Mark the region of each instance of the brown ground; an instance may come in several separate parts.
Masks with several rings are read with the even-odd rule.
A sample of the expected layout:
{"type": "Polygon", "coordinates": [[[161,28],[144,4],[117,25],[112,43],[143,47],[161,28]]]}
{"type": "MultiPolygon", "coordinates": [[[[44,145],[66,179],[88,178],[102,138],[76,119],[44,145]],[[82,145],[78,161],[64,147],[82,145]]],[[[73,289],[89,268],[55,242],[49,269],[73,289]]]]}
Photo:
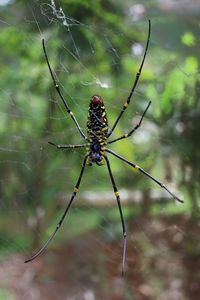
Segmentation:
{"type": "Polygon", "coordinates": [[[129,234],[128,238],[126,268],[125,278],[120,277],[122,246],[120,238],[114,241],[104,235],[106,230],[99,228],[98,232],[91,232],[85,236],[74,239],[60,249],[55,251],[48,249],[46,253],[37,260],[29,264],[23,264],[24,257],[18,254],[14,254],[0,261],[0,299],[4,300],[54,300],[130,300],[200,300],[200,244],[199,233],[200,224],[192,222],[184,216],[177,217],[167,217],[139,219],[129,224],[128,229],[129,234]]]}

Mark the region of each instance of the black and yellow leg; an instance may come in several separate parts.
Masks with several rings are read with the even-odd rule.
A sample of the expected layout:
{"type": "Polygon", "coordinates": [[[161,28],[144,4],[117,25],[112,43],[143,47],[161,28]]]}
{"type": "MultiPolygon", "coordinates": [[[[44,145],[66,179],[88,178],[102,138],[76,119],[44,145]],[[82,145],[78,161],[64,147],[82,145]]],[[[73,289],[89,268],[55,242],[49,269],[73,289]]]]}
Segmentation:
{"type": "Polygon", "coordinates": [[[151,101],[149,101],[147,106],[141,117],[139,121],[136,125],[130,132],[119,137],[113,140],[109,141],[108,140],[108,144],[109,144],[113,143],[122,139],[124,139],[132,135],[141,125],[143,119],[151,103],[151,101]]]}
{"type": "Polygon", "coordinates": [[[72,145],[58,145],[52,142],[48,141],[49,144],[54,146],[59,149],[70,149],[79,148],[86,147],[87,144],[72,145]]]}
{"type": "Polygon", "coordinates": [[[121,160],[125,162],[131,166],[135,169],[139,171],[148,177],[156,183],[161,187],[167,191],[173,198],[179,202],[183,203],[184,201],[179,198],[173,193],[162,183],[153,177],[147,172],[139,166],[129,161],[123,157],[113,151],[109,149],[106,149],[106,153],[107,152],[113,155],[121,160]]]}
{"type": "Polygon", "coordinates": [[[46,50],[45,45],[44,39],[42,39],[43,50],[44,52],[45,57],[50,73],[56,90],[64,105],[67,111],[67,112],[71,117],[77,127],[79,131],[79,132],[84,139],[87,139],[86,135],[85,135],[80,127],[80,126],[73,113],[70,109],[60,90],[60,88],[54,74],[50,64],[46,50]]]}
{"type": "Polygon", "coordinates": [[[127,108],[130,102],[137,85],[139,79],[141,74],[144,63],[146,56],[149,44],[151,29],[151,23],[149,19],[149,24],[148,35],[145,50],[142,61],[140,65],[139,69],[137,73],[132,87],[129,95],[123,106],[122,110],[121,111],[113,125],[107,136],[108,138],[111,135],[118,123],[122,116],[124,112],[127,108]]]}
{"type": "Polygon", "coordinates": [[[127,236],[126,227],[125,223],[121,206],[120,196],[116,185],[114,179],[111,169],[109,161],[109,160],[105,155],[105,160],[107,164],[108,170],[112,184],[112,185],[117,202],[119,210],[121,221],[123,233],[123,240],[124,238],[123,246],[123,250],[122,267],[122,275],[124,275],[125,268],[126,250],[126,238],[127,236]]]}
{"type": "Polygon", "coordinates": [[[65,218],[78,191],[79,186],[81,182],[82,177],[85,169],[86,164],[87,156],[85,156],[79,177],[78,178],[77,182],[75,186],[70,200],[62,216],[61,216],[60,220],[57,224],[56,228],[55,229],[49,238],[45,243],[41,249],[34,254],[31,258],[26,260],[25,263],[31,262],[32,261],[36,258],[42,254],[49,244],[54,237],[61,226],[65,218]]]}

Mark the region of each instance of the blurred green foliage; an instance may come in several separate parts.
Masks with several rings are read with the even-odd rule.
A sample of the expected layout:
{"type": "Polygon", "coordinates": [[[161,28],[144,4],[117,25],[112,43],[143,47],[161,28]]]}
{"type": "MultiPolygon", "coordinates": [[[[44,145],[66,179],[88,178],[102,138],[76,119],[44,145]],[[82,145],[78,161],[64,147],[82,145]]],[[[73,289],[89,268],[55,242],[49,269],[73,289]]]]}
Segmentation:
{"type": "MultiPolygon", "coordinates": [[[[0,103],[1,171],[0,201],[2,213],[13,208],[22,212],[35,211],[38,206],[48,207],[50,217],[59,205],[56,201],[60,194],[69,194],[80,171],[83,154],[83,150],[65,151],[58,151],[47,144],[48,140],[62,144],[82,143],[81,137],[56,94],[42,51],[41,38],[45,38],[49,59],[58,77],[63,93],[85,133],[89,98],[94,94],[100,94],[104,98],[110,125],[114,121],[128,95],[142,56],[132,55],[131,48],[137,43],[144,48],[148,30],[148,18],[142,18],[137,22],[133,22],[132,15],[127,13],[129,3],[109,1],[60,1],[57,8],[41,1],[33,1],[27,6],[27,2],[20,0],[1,8],[0,61],[1,76],[0,81],[0,103]]],[[[152,32],[149,49],[140,81],[130,107],[115,131],[115,136],[125,133],[136,124],[138,117],[136,113],[142,114],[149,98],[153,103],[146,116],[141,133],[127,141],[119,142],[112,146],[115,151],[140,165],[156,177],[174,184],[184,197],[193,216],[197,215],[199,210],[198,200],[200,189],[200,170],[199,166],[200,156],[200,121],[199,46],[200,24],[198,17],[177,18],[163,14],[156,18],[151,10],[156,9],[153,5],[148,14],[152,22],[152,32]]],[[[124,165],[116,159],[111,158],[112,168],[118,187],[146,192],[155,187],[148,179],[124,165]]],[[[81,190],[97,191],[112,190],[106,169],[95,166],[87,170],[81,186],[81,190]]]]}

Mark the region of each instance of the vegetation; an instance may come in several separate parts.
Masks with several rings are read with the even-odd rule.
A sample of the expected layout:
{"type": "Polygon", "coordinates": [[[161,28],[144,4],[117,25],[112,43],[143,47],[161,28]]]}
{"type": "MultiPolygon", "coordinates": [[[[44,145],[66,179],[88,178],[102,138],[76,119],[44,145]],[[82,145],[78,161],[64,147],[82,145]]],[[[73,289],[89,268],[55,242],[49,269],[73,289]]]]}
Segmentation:
{"type": "MultiPolygon", "coordinates": [[[[24,255],[41,244],[53,229],[68,199],[79,174],[84,154],[83,150],[62,151],[52,148],[48,141],[60,144],[72,144],[81,143],[82,139],[56,94],[45,60],[41,42],[44,37],[49,58],[66,99],[82,128],[86,132],[87,111],[91,95],[100,94],[104,99],[110,126],[113,123],[128,95],[139,66],[146,41],[148,30],[148,18],[153,23],[149,49],[137,90],[127,111],[115,130],[115,136],[128,132],[138,121],[150,99],[152,104],[139,131],[128,140],[118,142],[111,147],[116,152],[141,166],[168,186],[184,200],[184,205],[178,205],[146,177],[139,174],[116,159],[111,158],[111,164],[118,188],[127,191],[130,204],[124,209],[127,222],[130,227],[139,220],[167,217],[166,226],[176,223],[174,216],[178,217],[180,227],[183,219],[190,223],[184,229],[198,226],[200,184],[200,138],[200,81],[199,72],[200,68],[199,47],[200,25],[198,13],[191,15],[190,6],[184,8],[180,5],[179,11],[186,15],[178,14],[175,5],[168,13],[155,1],[137,3],[132,1],[98,1],[60,0],[59,4],[53,1],[29,1],[22,0],[10,2],[4,6],[0,6],[1,22],[0,47],[0,67],[1,71],[0,84],[0,136],[1,140],[0,155],[0,219],[0,252],[3,258],[11,252],[20,252],[24,255]],[[136,201],[138,190],[140,202],[136,201]]],[[[68,226],[74,225],[66,239],[66,227],[57,236],[52,247],[59,247],[66,241],[102,229],[112,243],[112,238],[121,242],[121,228],[119,214],[116,206],[111,205],[105,210],[104,192],[106,191],[114,198],[112,189],[106,168],[94,166],[86,170],[77,199],[68,217],[68,226]],[[94,200],[90,205],[88,191],[94,200]]],[[[198,241],[187,234],[185,242],[185,256],[197,255],[198,241]]],[[[0,288],[0,299],[6,299],[7,292],[0,288]]],[[[145,252],[144,239],[140,245],[145,252]]],[[[121,260],[117,255],[113,260],[121,260]]],[[[127,292],[125,299],[130,299],[127,292]]]]}

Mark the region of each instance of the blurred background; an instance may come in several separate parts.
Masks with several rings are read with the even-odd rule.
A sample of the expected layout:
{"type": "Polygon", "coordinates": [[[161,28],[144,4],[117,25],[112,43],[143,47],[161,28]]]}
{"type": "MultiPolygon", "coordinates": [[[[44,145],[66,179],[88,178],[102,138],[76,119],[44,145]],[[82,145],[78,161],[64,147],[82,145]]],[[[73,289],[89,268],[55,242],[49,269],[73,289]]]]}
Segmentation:
{"type": "Polygon", "coordinates": [[[121,299],[154,300],[200,299],[200,242],[199,238],[200,152],[200,54],[200,3],[194,0],[178,1],[172,0],[128,1],[114,1],[110,0],[88,1],[71,0],[49,1],[1,0],[0,5],[0,138],[0,300],[46,299],[71,300],[121,299]],[[104,98],[110,127],[112,125],[129,93],[142,58],[147,38],[149,18],[152,24],[149,48],[140,80],[131,103],[113,134],[113,139],[130,131],[137,123],[150,99],[152,102],[140,129],[128,139],[111,144],[110,148],[131,161],[136,163],[162,182],[179,197],[184,200],[184,204],[178,203],[157,185],[142,174],[135,171],[115,157],[109,156],[114,177],[119,190],[128,231],[126,269],[124,278],[121,277],[121,269],[123,238],[119,213],[106,166],[86,168],[79,192],[61,228],[43,255],[29,264],[23,264],[47,239],[54,229],[70,198],[71,193],[79,175],[84,155],[84,149],[59,150],[48,144],[48,140],[57,144],[79,144],[84,142],[56,93],[44,56],[41,41],[44,37],[50,62],[55,71],[63,94],[85,134],[89,102],[92,95],[99,94],[104,98]]]}

